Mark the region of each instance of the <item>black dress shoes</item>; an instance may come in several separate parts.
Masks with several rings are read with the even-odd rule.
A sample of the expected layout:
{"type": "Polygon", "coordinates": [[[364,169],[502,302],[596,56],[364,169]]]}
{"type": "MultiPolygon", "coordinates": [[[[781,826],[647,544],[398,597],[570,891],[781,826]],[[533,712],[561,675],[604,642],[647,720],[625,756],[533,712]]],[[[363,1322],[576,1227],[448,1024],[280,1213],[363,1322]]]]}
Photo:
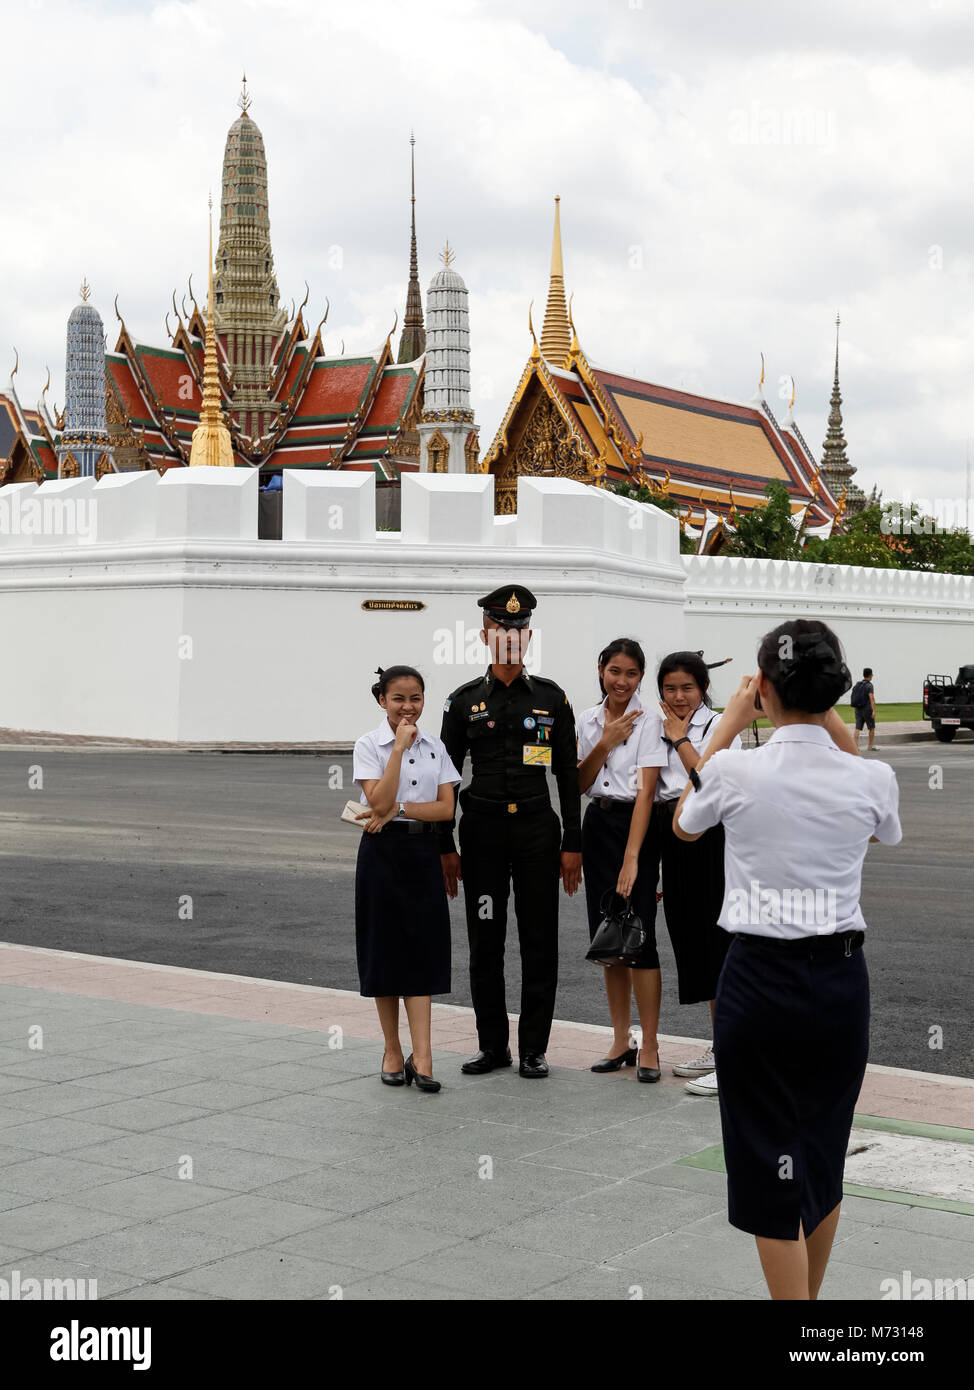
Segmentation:
{"type": "Polygon", "coordinates": [[[519,1060],[519,1074],[523,1077],[547,1077],[549,1073],[549,1067],[544,1053],[525,1053],[519,1060]]]}
{"type": "Polygon", "coordinates": [[[635,1066],[637,1062],[637,1049],[633,1046],[615,1058],[604,1058],[590,1067],[591,1072],[604,1073],[619,1071],[623,1066],[635,1066]]]}
{"type": "Polygon", "coordinates": [[[466,1074],[484,1074],[496,1069],[512,1066],[512,1058],[511,1053],[508,1048],[503,1054],[489,1050],[480,1050],[475,1057],[462,1064],[461,1071],[466,1074]]]}
{"type": "MultiPolygon", "coordinates": [[[[637,1082],[651,1083],[658,1082],[661,1078],[661,1072],[659,1067],[645,1067],[641,1065],[637,1065],[637,1082]]],[[[657,1062],[659,1061],[658,1050],[657,1052],[657,1062]]]]}
{"type": "Polygon", "coordinates": [[[441,1088],[441,1083],[430,1076],[418,1072],[414,1067],[412,1053],[409,1058],[405,1059],[404,1068],[406,1085],[411,1085],[415,1082],[419,1090],[434,1093],[439,1092],[441,1088]]]}
{"type": "Polygon", "coordinates": [[[394,1072],[389,1072],[381,1069],[380,1074],[381,1081],[385,1084],[392,1086],[401,1086],[405,1084],[406,1080],[405,1070],[401,1070],[394,1072]]]}

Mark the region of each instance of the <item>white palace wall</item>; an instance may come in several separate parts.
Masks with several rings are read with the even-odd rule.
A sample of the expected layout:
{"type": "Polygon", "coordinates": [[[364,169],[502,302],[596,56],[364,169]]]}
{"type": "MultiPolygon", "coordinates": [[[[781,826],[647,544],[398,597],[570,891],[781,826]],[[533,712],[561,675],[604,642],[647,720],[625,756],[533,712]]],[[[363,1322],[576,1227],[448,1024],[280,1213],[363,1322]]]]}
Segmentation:
{"type": "Polygon", "coordinates": [[[364,473],[285,473],[282,541],[257,540],[257,474],[248,470],[196,468],[4,487],[0,492],[0,608],[5,658],[0,690],[0,727],[176,741],[349,742],[381,718],[369,692],[375,666],[404,662],[418,666],[427,679],[427,727],[437,729],[444,695],[486,666],[476,598],[504,583],[523,583],[539,597],[529,667],[560,682],[578,710],[596,700],[595,657],[607,640],[625,634],[642,640],[651,666],[667,651],[687,646],[735,663],[715,673],[714,699],[721,704],[742,674],[753,669],[757,640],[780,620],[805,613],[831,621],[844,641],[851,666],[874,665],[881,700],[917,700],[924,673],[974,661],[974,580],[955,576],[749,560],[679,557],[677,523],[668,514],[565,479],[520,479],[516,517],[494,516],[492,477],[477,475],[408,475],[403,478],[401,533],[375,532],[375,478],[364,473]]]}
{"type": "Polygon", "coordinates": [[[776,560],[683,556],[686,573],[686,633],[689,647],[703,649],[710,661],[732,656],[733,664],[715,673],[715,702],[720,703],[743,676],[756,670],[755,657],[762,635],[788,618],[811,617],[824,618],[840,637],[852,674],[858,679],[864,666],[873,667],[878,702],[921,701],[923,678],[929,671],[955,675],[959,665],[974,662],[974,577],[854,566],[815,565],[776,560]]]}
{"type": "Polygon", "coordinates": [[[0,494],[0,612],[7,660],[0,688],[0,727],[184,741],[349,742],[382,718],[369,690],[376,665],[416,665],[427,679],[428,727],[437,730],[445,694],[486,667],[477,597],[511,581],[527,585],[540,599],[528,665],[564,685],[579,708],[598,699],[595,657],[608,638],[630,633],[644,641],[650,661],[684,642],[683,575],[675,520],[661,512],[567,480],[522,480],[517,517],[494,517],[492,477],[475,475],[407,475],[403,480],[401,533],[376,533],[374,476],[348,473],[285,473],[282,541],[257,540],[257,472],[198,468],[172,471],[5,487],[0,494]],[[413,612],[362,605],[401,602],[424,605],[413,612]],[[45,499],[51,515],[33,523],[45,499]]]}

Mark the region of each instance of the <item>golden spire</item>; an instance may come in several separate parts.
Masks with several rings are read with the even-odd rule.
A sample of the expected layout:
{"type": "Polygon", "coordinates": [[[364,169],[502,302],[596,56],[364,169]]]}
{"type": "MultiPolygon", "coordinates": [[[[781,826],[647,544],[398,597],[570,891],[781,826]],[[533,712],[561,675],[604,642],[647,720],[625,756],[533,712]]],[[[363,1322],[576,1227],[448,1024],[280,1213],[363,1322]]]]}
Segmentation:
{"type": "Polygon", "coordinates": [[[439,257],[445,267],[449,267],[455,259],[455,252],[450,246],[448,239],[447,239],[443,250],[439,253],[439,257]]]}
{"type": "Polygon", "coordinates": [[[189,466],[234,466],[231,437],[225,423],[222,410],[214,322],[213,260],[212,235],[212,197],[210,198],[209,239],[209,276],[202,401],[198,426],[193,433],[189,466]]]}
{"type": "Polygon", "coordinates": [[[83,302],[87,302],[90,296],[90,287],[85,276],[84,276],[80,289],[81,298],[83,302]]]}
{"type": "Polygon", "coordinates": [[[532,300],[529,305],[528,313],[529,327],[533,343],[530,360],[535,361],[539,360],[540,354],[537,340],[533,326],[532,316],[532,312],[534,300],[532,300]]]}
{"type": "Polygon", "coordinates": [[[561,366],[568,360],[571,349],[571,335],[565,296],[560,226],[560,196],[555,196],[555,214],[549,292],[540,342],[541,353],[554,365],[561,366]]]}
{"type": "Polygon", "coordinates": [[[242,111],[243,115],[248,115],[249,107],[252,102],[252,98],[247,91],[247,83],[246,74],[244,71],[242,81],[242,90],[237,102],[242,111]]]}

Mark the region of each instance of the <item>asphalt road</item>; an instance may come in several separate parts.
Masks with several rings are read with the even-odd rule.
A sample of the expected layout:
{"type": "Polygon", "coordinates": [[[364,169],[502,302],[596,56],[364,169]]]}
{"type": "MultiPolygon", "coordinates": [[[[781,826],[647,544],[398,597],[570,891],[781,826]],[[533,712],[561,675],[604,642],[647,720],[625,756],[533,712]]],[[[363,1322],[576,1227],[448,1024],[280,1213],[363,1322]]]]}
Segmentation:
{"type": "MultiPolygon", "coordinates": [[[[9,942],[357,990],[353,924],[354,863],[360,833],[337,820],[342,804],[354,794],[349,756],[94,751],[51,748],[38,751],[0,750],[0,866],[3,876],[1,937],[9,942]]],[[[870,928],[867,949],[872,985],[872,1062],[972,1078],[974,1071],[972,953],[974,927],[974,742],[954,745],[912,744],[883,750],[899,776],[904,839],[897,847],[871,845],[864,870],[863,909],[870,928]],[[942,1048],[930,1045],[940,1029],[942,1048]]],[[[583,960],[587,942],[583,898],[562,899],[560,981],[556,1015],[564,1020],[607,1023],[600,971],[583,960]]],[[[707,1007],[677,1005],[672,953],[661,921],[658,929],[663,973],[662,1032],[689,1036],[709,1036],[707,1007]]],[[[454,993],[442,1001],[469,1005],[466,934],[460,902],[454,904],[454,993]]],[[[509,931],[509,1006],[516,1012],[519,983],[514,927],[509,931]]]]}

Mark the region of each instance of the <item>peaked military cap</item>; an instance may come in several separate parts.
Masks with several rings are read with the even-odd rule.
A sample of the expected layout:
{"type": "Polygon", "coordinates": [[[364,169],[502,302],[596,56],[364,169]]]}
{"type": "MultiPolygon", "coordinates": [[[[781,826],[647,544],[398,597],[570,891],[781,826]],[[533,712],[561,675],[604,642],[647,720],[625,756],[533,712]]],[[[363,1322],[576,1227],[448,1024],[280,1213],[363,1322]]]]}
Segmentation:
{"type": "Polygon", "coordinates": [[[479,599],[478,604],[484,611],[485,616],[506,627],[517,628],[529,627],[532,614],[537,605],[537,600],[530,590],[521,585],[513,584],[501,586],[489,594],[479,599]]]}

